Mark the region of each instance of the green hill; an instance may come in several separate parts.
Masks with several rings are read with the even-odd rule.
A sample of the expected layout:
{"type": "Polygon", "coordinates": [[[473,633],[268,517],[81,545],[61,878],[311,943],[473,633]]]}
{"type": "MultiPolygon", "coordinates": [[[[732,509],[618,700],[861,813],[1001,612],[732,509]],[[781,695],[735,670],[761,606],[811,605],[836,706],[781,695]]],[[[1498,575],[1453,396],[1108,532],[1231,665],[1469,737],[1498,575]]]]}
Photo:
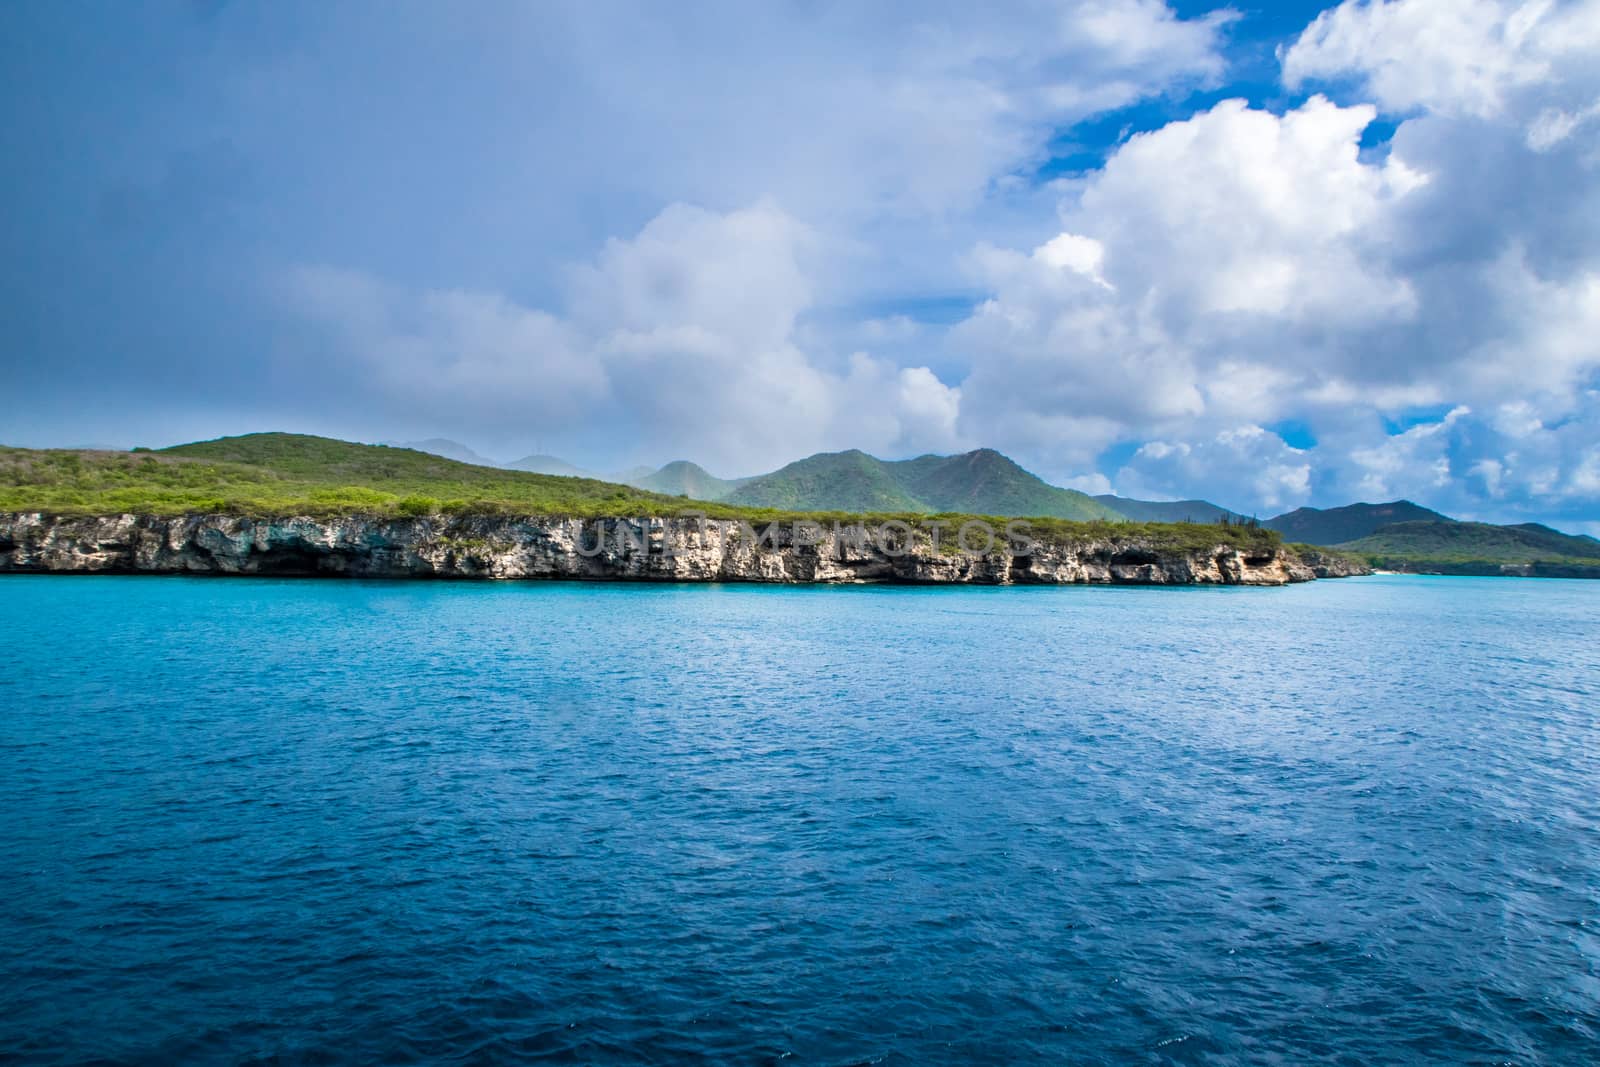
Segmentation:
{"type": "Polygon", "coordinates": [[[158,451],[123,452],[0,448],[0,510],[35,510],[73,514],[177,514],[199,511],[225,511],[255,514],[417,513],[441,508],[579,515],[662,513],[684,502],[612,483],[528,473],[468,464],[411,449],[359,444],[296,434],[262,433],[189,444],[158,451]]]}
{"type": "Polygon", "coordinates": [[[1238,514],[1206,501],[1197,499],[1174,501],[1150,501],[1105,494],[1092,497],[1095,501],[1135,521],[1216,523],[1227,517],[1230,521],[1241,518],[1238,514]]]}
{"type": "Polygon", "coordinates": [[[643,475],[623,478],[627,483],[649,491],[676,496],[686,496],[693,499],[712,501],[724,499],[751,479],[720,479],[692,462],[680,460],[669,463],[657,470],[643,475]]]}
{"type": "Polygon", "coordinates": [[[931,510],[1004,515],[1041,516],[1079,520],[1123,518],[1121,514],[1076,491],[1050,485],[1000,453],[988,448],[953,456],[926,456],[885,465],[896,482],[931,510]]]}
{"type": "Polygon", "coordinates": [[[1364,555],[1378,568],[1460,574],[1499,574],[1511,571],[1555,576],[1600,577],[1600,542],[1591,537],[1567,535],[1537,523],[1506,526],[1469,522],[1421,522],[1392,523],[1365,537],[1338,546],[1342,549],[1364,555]]]}
{"type": "Polygon", "coordinates": [[[1304,507],[1264,521],[1261,525],[1282,533],[1286,541],[1326,546],[1338,545],[1371,535],[1382,527],[1397,523],[1414,522],[1450,523],[1455,520],[1409,501],[1402,500],[1380,504],[1359,503],[1331,509],[1304,507]]]}
{"type": "Polygon", "coordinates": [[[817,454],[795,462],[769,474],[753,478],[725,498],[731,504],[803,511],[885,512],[921,512],[933,510],[903,490],[888,473],[886,463],[857,450],[817,454]]]}
{"type": "Polygon", "coordinates": [[[994,450],[985,449],[954,456],[925,456],[906,461],[886,462],[856,450],[815,455],[746,482],[722,499],[733,504],[801,510],[940,512],[1047,517],[1084,521],[1122,519],[1122,515],[1079,492],[1051,486],[994,450]]]}

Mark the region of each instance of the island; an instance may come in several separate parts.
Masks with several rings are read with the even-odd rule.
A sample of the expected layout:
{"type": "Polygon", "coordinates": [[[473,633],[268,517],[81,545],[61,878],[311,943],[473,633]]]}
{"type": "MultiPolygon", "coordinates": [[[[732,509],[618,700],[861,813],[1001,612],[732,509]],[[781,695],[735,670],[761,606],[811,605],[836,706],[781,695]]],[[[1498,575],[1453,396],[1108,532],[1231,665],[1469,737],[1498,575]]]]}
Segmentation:
{"type": "Polygon", "coordinates": [[[155,451],[0,450],[0,573],[200,574],[393,578],[624,580],[685,582],[1231,585],[1268,586],[1370,573],[1365,561],[1345,553],[1285,544],[1280,533],[1249,522],[1169,523],[945,513],[791,511],[688,499],[593,479],[483,467],[411,450],[287,434],[258,434],[155,451]]]}

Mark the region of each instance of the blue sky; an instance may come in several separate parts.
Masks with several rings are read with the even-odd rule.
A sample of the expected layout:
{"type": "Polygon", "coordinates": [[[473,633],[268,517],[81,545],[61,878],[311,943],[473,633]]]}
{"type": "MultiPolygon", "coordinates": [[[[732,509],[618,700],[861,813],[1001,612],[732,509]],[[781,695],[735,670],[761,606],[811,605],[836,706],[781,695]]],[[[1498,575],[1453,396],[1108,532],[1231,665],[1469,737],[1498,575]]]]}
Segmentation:
{"type": "Polygon", "coordinates": [[[1405,496],[1461,516],[1600,528],[1600,7],[1595,0],[1380,0],[1376,3],[1237,5],[1126,0],[1038,0],[990,5],[907,3],[213,3],[17,3],[0,8],[0,244],[0,441],[29,445],[152,445],[269,428],[373,440],[450,437],[504,460],[541,448],[599,470],[690,457],[722,475],[752,473],[819,450],[858,447],[889,457],[994,446],[1062,485],[1152,497],[1205,496],[1247,512],[1405,496]]]}

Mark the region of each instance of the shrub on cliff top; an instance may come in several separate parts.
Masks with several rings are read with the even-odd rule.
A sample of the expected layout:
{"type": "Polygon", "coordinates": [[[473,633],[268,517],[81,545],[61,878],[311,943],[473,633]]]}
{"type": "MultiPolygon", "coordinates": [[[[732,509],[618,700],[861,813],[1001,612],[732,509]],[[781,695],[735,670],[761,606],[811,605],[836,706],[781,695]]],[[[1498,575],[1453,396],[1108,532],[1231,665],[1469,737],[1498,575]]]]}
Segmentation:
{"type": "Polygon", "coordinates": [[[399,500],[395,506],[395,510],[398,515],[405,517],[424,517],[437,513],[440,509],[439,501],[430,497],[418,495],[410,495],[399,500]]]}

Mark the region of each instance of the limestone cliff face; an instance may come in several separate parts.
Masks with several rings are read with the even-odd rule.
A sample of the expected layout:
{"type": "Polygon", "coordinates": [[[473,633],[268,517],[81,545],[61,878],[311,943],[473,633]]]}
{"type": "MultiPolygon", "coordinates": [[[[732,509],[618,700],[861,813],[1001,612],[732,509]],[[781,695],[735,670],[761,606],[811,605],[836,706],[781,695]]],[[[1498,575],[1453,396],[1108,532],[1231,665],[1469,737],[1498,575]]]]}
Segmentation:
{"type": "Polygon", "coordinates": [[[681,581],[970,583],[977,584],[1068,584],[1072,583],[1277,585],[1314,579],[1315,573],[1291,552],[1270,547],[1251,554],[1226,543],[1196,551],[1177,551],[1131,537],[1063,545],[1039,543],[1024,551],[955,551],[922,538],[888,544],[833,525],[800,529],[789,523],[754,529],[741,522],[689,518],[593,520],[465,515],[396,519],[366,517],[253,519],[225,515],[56,517],[35,513],[0,513],[0,572],[162,573],[521,579],[526,578],[681,581]]]}
{"type": "Polygon", "coordinates": [[[1298,546],[1295,551],[1302,563],[1311,570],[1316,578],[1336,578],[1369,575],[1373,573],[1371,565],[1358,557],[1336,552],[1327,552],[1305,546],[1298,546]]]}

